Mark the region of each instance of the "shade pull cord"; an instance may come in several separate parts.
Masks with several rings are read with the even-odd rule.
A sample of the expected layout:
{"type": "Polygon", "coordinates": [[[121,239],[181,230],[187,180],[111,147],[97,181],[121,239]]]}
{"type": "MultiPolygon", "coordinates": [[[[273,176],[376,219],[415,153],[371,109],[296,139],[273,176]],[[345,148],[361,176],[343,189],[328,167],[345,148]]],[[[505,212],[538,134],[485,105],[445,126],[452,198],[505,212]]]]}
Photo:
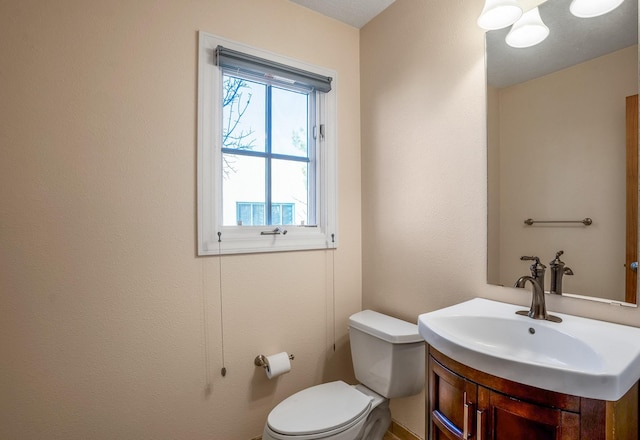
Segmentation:
{"type": "Polygon", "coordinates": [[[220,315],[221,346],[221,359],[222,361],[221,376],[225,377],[227,372],[226,368],[225,359],[225,348],[224,343],[225,339],[224,334],[224,325],[223,302],[223,293],[222,270],[222,264],[221,241],[221,237],[222,233],[218,231],[218,255],[219,283],[220,315]]]}
{"type": "Polygon", "coordinates": [[[332,320],[333,318],[333,350],[335,354],[336,348],[336,306],[335,283],[335,234],[333,233],[331,234],[332,248],[332,287],[333,315],[332,320]]]}
{"type": "Polygon", "coordinates": [[[206,296],[205,268],[205,261],[202,259],[202,294],[203,316],[203,330],[204,352],[205,360],[204,358],[205,378],[205,396],[209,396],[212,391],[211,369],[210,360],[209,335],[209,321],[207,315],[207,309],[208,311],[206,296]]]}

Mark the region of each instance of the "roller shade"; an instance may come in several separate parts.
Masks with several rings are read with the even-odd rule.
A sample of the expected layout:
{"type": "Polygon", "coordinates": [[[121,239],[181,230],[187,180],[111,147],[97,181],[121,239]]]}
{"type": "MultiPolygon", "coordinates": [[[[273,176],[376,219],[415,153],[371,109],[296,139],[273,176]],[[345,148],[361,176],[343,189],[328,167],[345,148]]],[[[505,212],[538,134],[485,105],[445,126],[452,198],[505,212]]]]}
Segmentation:
{"type": "Polygon", "coordinates": [[[260,76],[274,81],[286,84],[292,84],[312,90],[326,93],[331,90],[331,86],[332,78],[265,59],[248,54],[226,48],[222,46],[217,46],[215,53],[215,62],[219,67],[236,70],[243,73],[260,76]]]}

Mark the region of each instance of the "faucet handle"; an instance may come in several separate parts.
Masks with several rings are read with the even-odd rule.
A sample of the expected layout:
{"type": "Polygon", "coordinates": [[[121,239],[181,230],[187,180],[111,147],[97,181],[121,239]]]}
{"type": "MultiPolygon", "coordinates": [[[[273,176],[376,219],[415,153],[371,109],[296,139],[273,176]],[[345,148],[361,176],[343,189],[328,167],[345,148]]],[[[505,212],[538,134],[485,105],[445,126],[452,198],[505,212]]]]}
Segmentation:
{"type": "Polygon", "coordinates": [[[522,256],[521,255],[520,260],[525,261],[534,261],[534,262],[530,267],[531,270],[534,275],[537,271],[543,271],[547,268],[546,267],[545,265],[541,263],[539,257],[535,256],[522,256]]]}
{"type": "Polygon", "coordinates": [[[544,288],[544,278],[546,267],[545,265],[541,263],[539,257],[535,256],[521,256],[520,259],[524,261],[535,261],[529,266],[530,272],[532,277],[538,281],[544,288]]]}
{"type": "Polygon", "coordinates": [[[560,268],[564,267],[565,263],[564,262],[560,260],[560,256],[564,254],[564,250],[559,250],[556,254],[555,259],[551,261],[549,263],[552,268],[560,268]]]}

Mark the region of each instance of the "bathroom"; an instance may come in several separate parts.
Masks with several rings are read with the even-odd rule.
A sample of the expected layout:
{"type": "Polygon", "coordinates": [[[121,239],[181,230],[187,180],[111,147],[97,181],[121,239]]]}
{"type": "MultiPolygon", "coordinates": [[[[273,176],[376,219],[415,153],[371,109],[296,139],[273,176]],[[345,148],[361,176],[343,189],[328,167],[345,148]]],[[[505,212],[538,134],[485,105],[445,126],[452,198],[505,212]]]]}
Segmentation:
{"type": "MultiPolygon", "coordinates": [[[[487,284],[487,150],[484,31],[475,25],[484,0],[397,0],[360,30],[284,0],[41,1],[3,0],[0,4],[0,64],[2,123],[0,131],[0,369],[0,439],[175,439],[248,440],[259,436],[272,406],[301,388],[340,378],[353,383],[347,328],[348,316],[367,307],[414,323],[418,315],[477,297],[528,305],[531,293],[487,284]],[[339,78],[338,121],[338,248],[334,250],[196,257],[196,181],[197,47],[199,30],[333,69],[339,78]],[[282,351],[296,354],[291,372],[270,382],[253,362],[256,355],[282,351]]],[[[639,310],[552,296],[546,306],[555,311],[640,327],[639,310]]],[[[424,438],[425,395],[391,401],[393,420],[424,438]]]]}

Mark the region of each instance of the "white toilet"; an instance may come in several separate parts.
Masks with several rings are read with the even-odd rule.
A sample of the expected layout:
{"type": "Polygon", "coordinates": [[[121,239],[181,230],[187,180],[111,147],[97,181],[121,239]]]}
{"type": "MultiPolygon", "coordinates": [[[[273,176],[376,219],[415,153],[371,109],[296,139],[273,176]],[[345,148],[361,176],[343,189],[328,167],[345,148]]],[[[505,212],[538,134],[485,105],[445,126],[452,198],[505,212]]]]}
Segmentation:
{"type": "Polygon", "coordinates": [[[262,436],[262,440],[309,440],[316,439],[339,440],[381,440],[392,422],[387,399],[415,395],[424,388],[425,362],[425,342],[419,334],[417,325],[368,310],[353,314],[349,320],[349,331],[354,371],[359,385],[351,386],[341,381],[327,383],[308,388],[292,395],[276,406],[269,415],[262,436]]]}

